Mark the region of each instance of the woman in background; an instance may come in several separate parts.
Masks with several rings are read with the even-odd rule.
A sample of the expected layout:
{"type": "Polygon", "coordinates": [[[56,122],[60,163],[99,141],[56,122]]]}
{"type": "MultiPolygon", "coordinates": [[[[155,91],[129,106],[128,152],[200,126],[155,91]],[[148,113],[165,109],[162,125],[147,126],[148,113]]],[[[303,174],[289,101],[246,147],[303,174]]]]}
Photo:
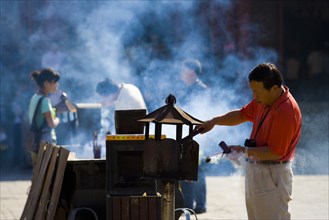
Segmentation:
{"type": "Polygon", "coordinates": [[[60,122],[56,115],[55,110],[52,106],[49,98],[48,97],[49,94],[56,92],[58,86],[58,82],[60,78],[59,73],[49,68],[45,68],[47,69],[37,70],[32,72],[31,75],[32,79],[37,83],[38,88],[35,94],[31,98],[29,106],[29,121],[32,126],[33,117],[37,108],[39,100],[41,101],[39,107],[38,111],[36,112],[35,119],[36,127],[38,131],[35,134],[35,139],[37,144],[31,149],[31,155],[33,168],[36,163],[37,154],[39,150],[39,146],[43,143],[56,144],[56,136],[54,128],[58,126],[60,122]]]}

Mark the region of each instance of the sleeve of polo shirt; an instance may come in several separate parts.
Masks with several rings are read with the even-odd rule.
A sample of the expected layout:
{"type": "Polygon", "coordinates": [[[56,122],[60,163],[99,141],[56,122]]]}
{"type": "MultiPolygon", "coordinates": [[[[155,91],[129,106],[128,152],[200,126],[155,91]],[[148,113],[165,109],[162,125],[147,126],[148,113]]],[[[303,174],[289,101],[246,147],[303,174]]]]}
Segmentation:
{"type": "Polygon", "coordinates": [[[255,105],[256,103],[254,99],[253,101],[246,105],[242,107],[241,111],[243,118],[244,118],[249,121],[253,122],[254,120],[255,109],[256,109],[255,105]]]}
{"type": "Polygon", "coordinates": [[[43,114],[47,112],[51,112],[51,103],[49,98],[45,98],[42,100],[41,107],[41,113],[43,114]]]}
{"type": "Polygon", "coordinates": [[[283,111],[279,109],[277,109],[274,114],[272,125],[270,129],[270,132],[268,140],[268,146],[271,150],[274,153],[281,156],[286,156],[286,155],[288,151],[291,146],[290,146],[295,134],[296,127],[295,125],[294,118],[291,112],[283,111]]]}

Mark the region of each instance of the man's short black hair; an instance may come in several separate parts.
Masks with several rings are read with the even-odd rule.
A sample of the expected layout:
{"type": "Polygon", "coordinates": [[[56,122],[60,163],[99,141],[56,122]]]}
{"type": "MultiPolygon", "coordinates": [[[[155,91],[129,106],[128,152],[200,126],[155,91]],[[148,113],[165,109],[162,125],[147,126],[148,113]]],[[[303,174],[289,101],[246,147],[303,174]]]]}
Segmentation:
{"type": "Polygon", "coordinates": [[[189,69],[194,70],[194,72],[198,75],[200,75],[202,72],[202,66],[200,62],[198,60],[194,59],[188,59],[183,61],[183,66],[184,66],[189,69]]]}
{"type": "Polygon", "coordinates": [[[250,72],[248,79],[249,77],[249,81],[252,81],[263,82],[264,88],[268,90],[272,88],[275,84],[276,85],[280,88],[283,82],[283,78],[281,73],[275,65],[271,63],[263,63],[258,65],[250,72]]]}
{"type": "Polygon", "coordinates": [[[100,95],[103,96],[107,96],[111,94],[115,93],[119,90],[119,86],[112,81],[108,79],[105,79],[105,80],[98,83],[96,88],[96,92],[100,95]]]}

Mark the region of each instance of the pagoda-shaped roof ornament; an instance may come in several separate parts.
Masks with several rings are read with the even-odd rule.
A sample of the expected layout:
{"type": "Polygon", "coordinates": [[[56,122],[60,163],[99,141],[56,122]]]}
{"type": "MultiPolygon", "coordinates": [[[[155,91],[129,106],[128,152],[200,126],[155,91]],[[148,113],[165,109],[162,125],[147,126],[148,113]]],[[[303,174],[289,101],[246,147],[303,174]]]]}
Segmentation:
{"type": "Polygon", "coordinates": [[[137,121],[148,123],[150,122],[164,124],[170,124],[177,125],[181,124],[192,125],[199,125],[203,123],[201,120],[195,118],[176,106],[175,107],[176,100],[175,96],[173,94],[169,94],[169,95],[166,99],[166,105],[152,112],[137,121]]]}

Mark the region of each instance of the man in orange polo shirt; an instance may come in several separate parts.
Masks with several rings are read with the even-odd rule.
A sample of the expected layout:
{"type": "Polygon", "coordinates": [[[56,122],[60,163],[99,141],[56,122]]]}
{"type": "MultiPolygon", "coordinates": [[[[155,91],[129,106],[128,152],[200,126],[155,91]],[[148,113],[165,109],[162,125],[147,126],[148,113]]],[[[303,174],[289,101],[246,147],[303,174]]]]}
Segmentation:
{"type": "Polygon", "coordinates": [[[290,219],[288,204],[291,200],[293,177],[291,162],[294,157],[296,146],[299,140],[301,130],[302,118],[300,110],[295,100],[289,91],[288,87],[282,85],[283,81],[282,75],[275,65],[270,63],[263,63],[255,67],[249,74],[249,85],[253,95],[253,99],[250,103],[239,109],[231,111],[223,115],[215,117],[201,125],[196,127],[204,133],[209,131],[216,125],[224,125],[233,126],[248,121],[252,122],[253,126],[250,138],[246,140],[244,147],[235,145],[228,146],[234,151],[239,152],[244,152],[247,158],[245,182],[245,188],[246,206],[249,219],[290,219]]]}

